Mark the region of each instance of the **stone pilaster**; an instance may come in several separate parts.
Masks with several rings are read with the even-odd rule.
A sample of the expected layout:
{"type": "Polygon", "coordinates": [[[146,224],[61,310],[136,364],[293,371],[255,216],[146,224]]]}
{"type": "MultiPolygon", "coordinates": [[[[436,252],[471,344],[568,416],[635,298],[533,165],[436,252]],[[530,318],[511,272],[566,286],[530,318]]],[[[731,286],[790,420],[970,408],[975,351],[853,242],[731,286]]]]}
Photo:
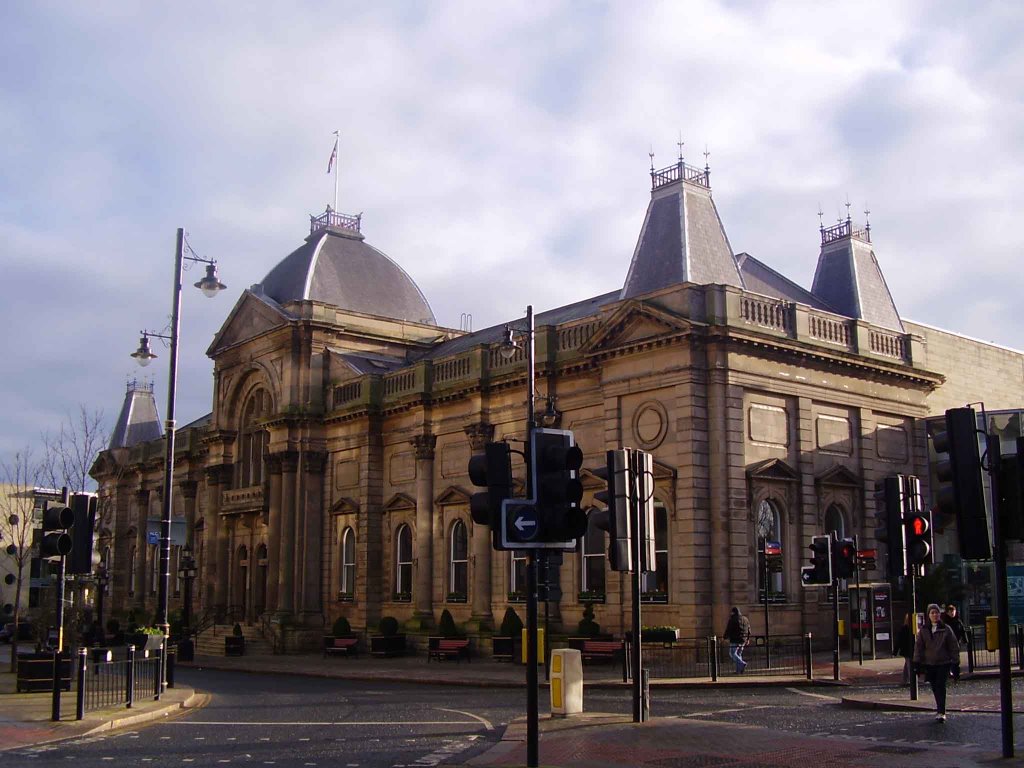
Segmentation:
{"type": "Polygon", "coordinates": [[[493,440],[494,432],[494,426],[486,422],[478,422],[464,427],[464,431],[470,441],[471,447],[473,451],[483,451],[485,444],[493,440]]]}
{"type": "Polygon", "coordinates": [[[282,459],[281,454],[269,454],[267,464],[267,469],[269,474],[268,515],[267,559],[267,589],[265,610],[270,613],[276,612],[278,605],[278,594],[280,578],[279,569],[280,558],[278,545],[281,540],[282,471],[282,459]]]}
{"type": "Polygon", "coordinates": [[[324,543],[322,534],[324,470],[326,462],[326,452],[306,450],[302,454],[302,503],[298,511],[300,524],[295,527],[301,533],[296,538],[296,561],[300,564],[299,601],[298,610],[309,620],[319,618],[323,611],[322,588],[322,567],[324,543]]]}
{"type": "MultiPolygon", "coordinates": [[[[491,532],[489,526],[472,523],[471,527],[470,542],[470,567],[471,620],[479,626],[493,626],[492,597],[492,551],[491,532]]],[[[465,426],[464,431],[474,452],[483,451],[486,443],[494,439],[494,426],[485,421],[465,426]]]]}
{"type": "Polygon", "coordinates": [[[208,501],[206,516],[206,526],[207,556],[206,563],[205,604],[208,609],[212,609],[216,618],[223,618],[227,607],[227,582],[229,571],[226,548],[226,527],[220,515],[222,494],[229,484],[232,471],[231,465],[220,464],[206,467],[208,501]]]}
{"type": "Polygon", "coordinates": [[[148,570],[147,531],[149,514],[150,490],[139,490],[136,495],[136,552],[134,564],[134,573],[128,575],[133,582],[134,600],[135,604],[141,608],[145,607],[146,587],[148,570]]]}
{"type": "Polygon", "coordinates": [[[434,464],[436,436],[431,434],[417,435],[410,441],[414,448],[417,465],[416,470],[416,558],[414,596],[415,616],[428,627],[433,624],[433,594],[434,558],[433,546],[434,516],[433,500],[434,482],[434,464]]]}
{"type": "Polygon", "coordinates": [[[270,543],[279,547],[280,576],[277,607],[280,614],[290,614],[294,611],[295,577],[295,561],[294,554],[296,543],[296,518],[297,474],[299,454],[293,451],[287,451],[280,454],[282,467],[281,534],[279,541],[270,543]]]}

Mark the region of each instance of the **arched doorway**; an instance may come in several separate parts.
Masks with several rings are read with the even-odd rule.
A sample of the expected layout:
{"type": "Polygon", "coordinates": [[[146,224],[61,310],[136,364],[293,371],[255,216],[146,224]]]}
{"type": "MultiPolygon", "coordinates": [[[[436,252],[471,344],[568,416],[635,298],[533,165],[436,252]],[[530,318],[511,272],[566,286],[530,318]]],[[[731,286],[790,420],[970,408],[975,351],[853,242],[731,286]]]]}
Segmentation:
{"type": "Polygon", "coordinates": [[[248,595],[248,575],[249,561],[247,548],[243,545],[238,548],[237,554],[233,601],[233,609],[238,621],[248,615],[249,600],[248,595]]]}
{"type": "Polygon", "coordinates": [[[267,548],[265,544],[261,544],[257,547],[256,554],[256,560],[257,570],[254,601],[254,617],[260,617],[265,611],[266,607],[267,585],[267,548]]]}

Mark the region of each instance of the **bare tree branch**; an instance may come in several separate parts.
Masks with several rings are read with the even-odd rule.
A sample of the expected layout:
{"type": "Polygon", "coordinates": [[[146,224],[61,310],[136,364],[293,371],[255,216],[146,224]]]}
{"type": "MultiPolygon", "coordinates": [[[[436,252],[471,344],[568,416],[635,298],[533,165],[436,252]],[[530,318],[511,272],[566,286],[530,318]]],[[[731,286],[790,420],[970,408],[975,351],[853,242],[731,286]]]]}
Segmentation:
{"type": "Polygon", "coordinates": [[[102,409],[90,412],[80,403],[76,416],[67,413],[56,434],[46,431],[42,436],[44,451],[42,462],[44,480],[54,488],[68,487],[72,493],[94,490],[95,484],[89,475],[89,470],[99,454],[109,443],[109,433],[105,427],[102,409]]]}

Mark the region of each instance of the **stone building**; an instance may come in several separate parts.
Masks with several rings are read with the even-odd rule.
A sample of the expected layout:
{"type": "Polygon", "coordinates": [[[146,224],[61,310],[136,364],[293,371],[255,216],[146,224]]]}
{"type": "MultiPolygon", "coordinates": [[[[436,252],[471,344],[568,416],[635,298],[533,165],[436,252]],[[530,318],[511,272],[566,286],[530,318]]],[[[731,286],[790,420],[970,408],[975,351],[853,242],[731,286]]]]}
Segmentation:
{"type": "MultiPolygon", "coordinates": [[[[902,320],[887,288],[867,226],[859,230],[850,219],[820,230],[820,256],[810,291],[745,253],[734,254],[711,193],[709,172],[681,162],[651,174],[652,194],[623,286],[600,296],[536,314],[537,386],[545,424],[573,430],[584,452],[585,506],[602,484],[592,473],[610,447],[641,447],[655,455],[657,571],[644,580],[645,624],[677,624],[687,636],[720,631],[733,604],[750,611],[755,632],[761,631],[757,606],[768,590],[774,633],[821,632],[830,617],[819,590],[803,590],[798,576],[811,535],[832,530],[873,542],[875,483],[895,472],[928,476],[924,416],[998,389],[998,397],[1020,405],[1024,355],[902,320]],[[984,369],[968,380],[954,369],[965,360],[995,359],[1012,380],[991,383],[984,369]],[[758,553],[765,539],[782,543],[785,568],[764,581],[758,553]]],[[[521,353],[506,361],[498,352],[503,326],[468,333],[439,327],[423,294],[399,265],[364,241],[360,219],[330,211],[312,219],[307,240],[239,298],[207,351],[214,364],[213,412],[179,431],[173,516],[180,526],[174,549],[188,540],[197,554],[200,584],[193,607],[203,616],[252,624],[284,649],[311,643],[341,614],[358,630],[373,630],[382,616],[396,616],[410,632],[429,631],[445,608],[472,633],[486,633],[523,595],[526,562],[516,553],[492,551],[489,530],[470,519],[467,460],[489,440],[520,440],[525,436],[526,362],[521,353]]],[[[110,539],[113,605],[153,609],[157,548],[146,535],[160,515],[163,441],[140,427],[137,438],[116,440],[93,467],[102,497],[116,512],[110,539]]],[[[630,620],[629,581],[606,566],[604,533],[593,527],[559,568],[563,599],[551,607],[553,623],[571,630],[590,601],[603,631],[621,632],[630,620]]]]}

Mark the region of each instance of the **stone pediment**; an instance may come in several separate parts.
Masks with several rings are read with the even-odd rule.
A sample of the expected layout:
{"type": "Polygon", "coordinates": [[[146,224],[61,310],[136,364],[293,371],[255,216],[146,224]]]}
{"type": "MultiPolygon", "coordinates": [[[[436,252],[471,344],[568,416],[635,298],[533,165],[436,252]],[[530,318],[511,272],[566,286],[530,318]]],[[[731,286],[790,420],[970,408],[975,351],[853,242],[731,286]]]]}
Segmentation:
{"type": "Polygon", "coordinates": [[[387,513],[409,511],[415,510],[416,505],[415,499],[407,494],[401,493],[397,493],[383,505],[383,512],[387,513]]]}
{"type": "Polygon", "coordinates": [[[334,515],[343,514],[349,514],[358,513],[359,509],[359,504],[353,499],[346,497],[341,497],[330,507],[330,513],[334,515]]]}
{"type": "Polygon", "coordinates": [[[768,459],[748,466],[746,470],[748,478],[753,479],[792,482],[798,482],[800,478],[799,473],[785,462],[780,459],[768,459]]]}
{"type": "Polygon", "coordinates": [[[452,485],[446,488],[435,498],[434,503],[440,506],[450,505],[469,504],[471,494],[461,487],[452,485]]]}
{"type": "Polygon", "coordinates": [[[207,355],[212,357],[221,351],[273,330],[287,325],[292,319],[284,310],[246,289],[221,327],[207,351],[207,355]]]}
{"type": "Polygon", "coordinates": [[[582,468],[579,473],[579,478],[585,491],[590,491],[599,490],[607,486],[606,481],[595,474],[590,469],[582,468]]]}
{"type": "Polygon", "coordinates": [[[855,473],[843,465],[839,464],[834,464],[833,466],[818,475],[815,479],[816,484],[821,485],[856,487],[861,487],[861,480],[855,473]]]}
{"type": "Polygon", "coordinates": [[[653,463],[653,474],[656,482],[663,482],[667,481],[674,482],[676,478],[677,472],[676,468],[655,459],[653,463]]]}
{"type": "Polygon", "coordinates": [[[692,324],[685,319],[661,309],[639,301],[630,301],[617,308],[580,348],[581,354],[594,355],[624,350],[634,347],[643,346],[678,337],[689,333],[692,329],[692,324]]]}

